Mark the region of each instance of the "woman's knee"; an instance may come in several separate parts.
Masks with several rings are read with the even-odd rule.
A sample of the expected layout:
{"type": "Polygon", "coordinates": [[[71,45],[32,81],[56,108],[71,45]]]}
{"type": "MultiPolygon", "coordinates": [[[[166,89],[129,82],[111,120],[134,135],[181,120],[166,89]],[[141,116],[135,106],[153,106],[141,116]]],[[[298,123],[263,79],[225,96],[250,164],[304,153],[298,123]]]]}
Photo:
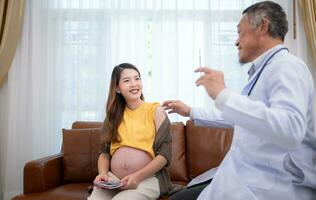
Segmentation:
{"type": "Polygon", "coordinates": [[[112,190],[108,190],[95,187],[94,188],[91,194],[87,199],[88,200],[111,200],[112,198],[115,194],[116,193],[112,190]]]}

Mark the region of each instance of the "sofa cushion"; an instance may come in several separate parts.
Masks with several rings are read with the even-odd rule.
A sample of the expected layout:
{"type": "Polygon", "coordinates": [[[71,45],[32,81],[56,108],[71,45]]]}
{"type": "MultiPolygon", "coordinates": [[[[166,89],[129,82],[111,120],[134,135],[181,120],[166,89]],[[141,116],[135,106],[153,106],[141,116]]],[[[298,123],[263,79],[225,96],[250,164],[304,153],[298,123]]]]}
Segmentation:
{"type": "Polygon", "coordinates": [[[63,143],[62,147],[63,159],[63,164],[64,180],[67,182],[92,182],[97,174],[97,161],[99,153],[100,143],[99,145],[100,133],[100,129],[63,129],[63,143]]]}
{"type": "Polygon", "coordinates": [[[211,168],[218,166],[221,162],[229,149],[231,144],[232,138],[233,129],[216,128],[208,127],[203,127],[195,126],[192,121],[187,121],[186,126],[187,156],[188,164],[188,168],[189,178],[191,179],[204,172],[211,168]]]}
{"type": "Polygon", "coordinates": [[[14,197],[12,200],[86,200],[89,195],[87,188],[92,184],[86,183],[71,183],[73,184],[68,184],[53,188],[54,189],[43,191],[45,192],[37,193],[30,193],[14,197]]]}
{"type": "Polygon", "coordinates": [[[169,169],[170,176],[172,181],[181,181],[188,182],[187,168],[186,163],[186,152],[185,147],[186,149],[185,127],[183,123],[181,122],[173,122],[171,125],[172,146],[172,158],[171,165],[169,169]]]}

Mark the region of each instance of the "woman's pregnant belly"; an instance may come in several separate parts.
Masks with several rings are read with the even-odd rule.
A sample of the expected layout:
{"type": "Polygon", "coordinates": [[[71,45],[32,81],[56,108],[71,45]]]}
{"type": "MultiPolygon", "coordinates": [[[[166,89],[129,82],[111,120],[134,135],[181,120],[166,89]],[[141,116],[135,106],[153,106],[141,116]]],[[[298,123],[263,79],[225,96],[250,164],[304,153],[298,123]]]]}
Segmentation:
{"type": "Polygon", "coordinates": [[[147,153],[145,151],[134,148],[124,146],[116,150],[112,157],[111,162],[111,171],[120,179],[141,169],[145,167],[148,163],[152,161],[152,157],[147,153]]]}

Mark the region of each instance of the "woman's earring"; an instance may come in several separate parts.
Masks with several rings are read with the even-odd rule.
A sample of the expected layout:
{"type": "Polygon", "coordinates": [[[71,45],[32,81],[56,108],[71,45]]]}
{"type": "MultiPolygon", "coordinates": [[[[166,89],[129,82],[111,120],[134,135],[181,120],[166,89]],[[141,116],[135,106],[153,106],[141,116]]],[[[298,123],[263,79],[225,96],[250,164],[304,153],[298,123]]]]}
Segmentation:
{"type": "Polygon", "coordinates": [[[120,94],[120,91],[116,91],[116,93],[120,94]]]}

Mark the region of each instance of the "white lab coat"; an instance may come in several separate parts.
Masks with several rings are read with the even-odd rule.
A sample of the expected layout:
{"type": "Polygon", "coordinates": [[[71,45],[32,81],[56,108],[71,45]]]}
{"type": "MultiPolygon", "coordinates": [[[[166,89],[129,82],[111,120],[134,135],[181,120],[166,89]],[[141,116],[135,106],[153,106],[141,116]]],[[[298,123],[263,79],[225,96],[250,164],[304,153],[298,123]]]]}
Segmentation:
{"type": "MultiPolygon", "coordinates": [[[[282,199],[291,200],[316,200],[316,140],[314,132],[313,108],[313,81],[307,66],[297,58],[287,52],[282,50],[274,56],[266,66],[254,87],[250,96],[236,94],[231,92],[221,111],[209,113],[193,108],[190,116],[197,124],[214,125],[214,120],[226,126],[230,124],[234,127],[233,141],[230,149],[214,176],[213,180],[201,193],[198,200],[278,200],[282,199]]],[[[245,95],[258,74],[258,69],[243,90],[245,95]]],[[[258,60],[259,65],[272,52],[284,46],[278,45],[258,60]]]]}

